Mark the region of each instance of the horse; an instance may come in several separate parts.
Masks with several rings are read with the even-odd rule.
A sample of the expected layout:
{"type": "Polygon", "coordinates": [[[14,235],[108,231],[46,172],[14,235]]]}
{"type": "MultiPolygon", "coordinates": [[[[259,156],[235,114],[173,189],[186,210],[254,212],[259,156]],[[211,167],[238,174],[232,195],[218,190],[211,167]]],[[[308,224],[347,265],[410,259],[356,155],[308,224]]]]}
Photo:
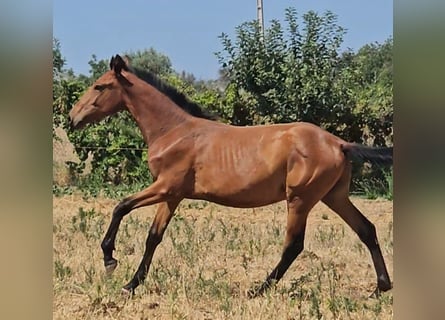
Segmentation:
{"type": "Polygon", "coordinates": [[[111,275],[119,262],[113,257],[116,235],[123,217],[136,208],[158,204],[155,216],[148,233],[145,250],[139,266],[132,279],[121,289],[124,294],[134,294],[135,290],[146,278],[155,251],[179,203],[184,199],[200,199],[235,208],[252,208],[267,205],[285,200],[287,204],[287,222],[282,254],[274,269],[260,285],[252,286],[246,294],[250,297],[257,297],[279,281],[303,249],[307,217],[314,205],[321,201],[341,217],[352,229],[369,250],[377,277],[377,285],[371,296],[379,296],[381,292],[389,291],[392,286],[376,235],[376,228],[351,202],[349,196],[352,162],[358,159],[372,163],[392,164],[392,147],[371,147],[346,141],[313,124],[303,122],[239,127],[215,121],[215,117],[155,75],[147,71],[132,67],[126,58],[117,55],[110,58],[110,68],[89,87],[69,112],[70,124],[73,130],[98,121],[126,109],[130,112],[137,124],[148,147],[148,167],[153,177],[153,183],[143,190],[125,198],[114,208],[111,221],[101,244],[106,274],[111,275]]]}

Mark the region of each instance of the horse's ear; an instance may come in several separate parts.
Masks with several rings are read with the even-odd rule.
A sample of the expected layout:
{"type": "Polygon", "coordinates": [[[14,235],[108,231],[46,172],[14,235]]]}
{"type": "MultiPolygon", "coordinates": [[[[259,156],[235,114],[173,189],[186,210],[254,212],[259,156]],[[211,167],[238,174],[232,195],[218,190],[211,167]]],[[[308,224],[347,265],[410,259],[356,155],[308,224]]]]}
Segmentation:
{"type": "Polygon", "coordinates": [[[116,55],[111,59],[110,64],[111,69],[119,76],[122,70],[128,71],[129,69],[126,63],[122,58],[120,55],[116,55]]]}
{"type": "Polygon", "coordinates": [[[115,58],[113,55],[110,60],[109,67],[110,65],[110,70],[114,69],[113,68],[115,58]]]}

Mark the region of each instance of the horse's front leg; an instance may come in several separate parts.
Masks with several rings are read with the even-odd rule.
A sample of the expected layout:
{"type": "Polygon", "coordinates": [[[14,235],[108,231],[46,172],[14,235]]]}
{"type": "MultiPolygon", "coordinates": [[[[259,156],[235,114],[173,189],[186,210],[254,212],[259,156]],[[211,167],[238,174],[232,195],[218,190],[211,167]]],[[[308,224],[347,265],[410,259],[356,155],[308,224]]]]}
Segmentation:
{"type": "Polygon", "coordinates": [[[163,183],[159,179],[147,188],[137,193],[122,200],[113,210],[112,219],[107,231],[101,244],[101,246],[104,256],[104,263],[107,275],[111,275],[117,265],[117,260],[113,258],[112,253],[115,248],[116,235],[123,217],[129,213],[134,209],[168,200],[171,196],[163,183]]]}
{"type": "Polygon", "coordinates": [[[122,288],[123,293],[134,293],[135,288],[145,280],[147,274],[155,251],[160,242],[162,241],[163,235],[172,217],[177,206],[181,200],[180,199],[176,199],[165,202],[159,204],[156,215],[150,229],[146,242],[146,248],[141,262],[138,269],[130,282],[122,288]]]}

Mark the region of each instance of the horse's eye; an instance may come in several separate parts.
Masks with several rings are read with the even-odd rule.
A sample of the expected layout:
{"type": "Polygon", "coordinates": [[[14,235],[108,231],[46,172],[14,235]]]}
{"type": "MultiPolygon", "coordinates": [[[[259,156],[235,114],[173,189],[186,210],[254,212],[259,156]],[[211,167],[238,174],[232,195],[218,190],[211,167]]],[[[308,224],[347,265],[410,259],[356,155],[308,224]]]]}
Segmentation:
{"type": "Polygon", "coordinates": [[[104,90],[107,86],[105,85],[95,85],[94,88],[96,90],[100,91],[100,92],[104,90]]]}

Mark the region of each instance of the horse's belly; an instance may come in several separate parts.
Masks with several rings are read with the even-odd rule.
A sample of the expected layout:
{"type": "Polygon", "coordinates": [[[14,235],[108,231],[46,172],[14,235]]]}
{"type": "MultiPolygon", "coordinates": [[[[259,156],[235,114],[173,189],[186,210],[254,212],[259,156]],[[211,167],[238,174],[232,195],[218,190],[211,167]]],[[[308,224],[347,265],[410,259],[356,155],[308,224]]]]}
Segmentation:
{"type": "Polygon", "coordinates": [[[218,204],[238,208],[251,208],[264,206],[284,200],[285,198],[281,196],[272,197],[270,196],[258,198],[244,197],[236,197],[238,196],[230,197],[221,197],[213,195],[204,195],[196,199],[206,200],[218,204]]]}
{"type": "Polygon", "coordinates": [[[286,195],[285,190],[285,179],[277,179],[277,177],[256,181],[243,182],[233,176],[233,179],[225,179],[220,183],[216,183],[198,188],[190,198],[206,200],[219,204],[228,206],[244,208],[256,207],[268,205],[285,199],[286,195]]]}

